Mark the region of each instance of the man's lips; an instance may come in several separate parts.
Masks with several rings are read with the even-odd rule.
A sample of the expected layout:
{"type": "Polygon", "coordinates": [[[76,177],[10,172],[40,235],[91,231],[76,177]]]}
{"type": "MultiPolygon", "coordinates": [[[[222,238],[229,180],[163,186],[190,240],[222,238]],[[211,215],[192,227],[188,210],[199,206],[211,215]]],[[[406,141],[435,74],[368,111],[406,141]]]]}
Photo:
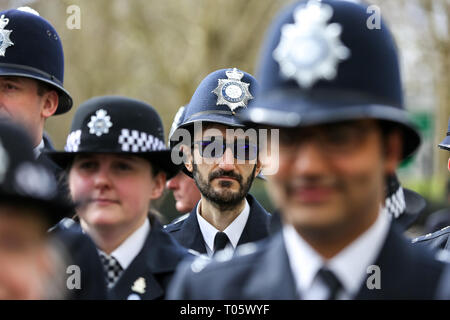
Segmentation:
{"type": "Polygon", "coordinates": [[[105,198],[94,198],[89,201],[100,205],[118,204],[121,203],[117,200],[105,198]]]}
{"type": "Polygon", "coordinates": [[[331,187],[317,186],[305,186],[303,187],[296,187],[290,189],[290,194],[294,196],[297,201],[307,203],[315,203],[322,202],[328,199],[337,189],[331,187]]]}

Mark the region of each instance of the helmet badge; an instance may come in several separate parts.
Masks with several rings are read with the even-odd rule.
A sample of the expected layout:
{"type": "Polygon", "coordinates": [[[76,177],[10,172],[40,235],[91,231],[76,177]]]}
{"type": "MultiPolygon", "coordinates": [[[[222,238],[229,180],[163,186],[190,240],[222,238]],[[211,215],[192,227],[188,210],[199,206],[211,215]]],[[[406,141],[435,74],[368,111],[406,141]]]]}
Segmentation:
{"type": "Polygon", "coordinates": [[[239,107],[247,107],[248,101],[253,98],[249,90],[250,84],[241,81],[244,75],[245,74],[234,68],[231,70],[226,71],[227,79],[219,79],[217,88],[211,91],[218,96],[216,105],[226,105],[233,111],[239,107]]]}
{"type": "Polygon", "coordinates": [[[327,24],[328,20],[332,17],[333,13],[331,6],[315,1],[310,0],[306,5],[298,8],[294,11],[295,24],[287,24],[282,27],[281,32],[281,38],[277,47],[273,52],[274,59],[279,63],[281,75],[287,79],[295,79],[300,87],[307,89],[320,79],[332,80],[336,77],[337,71],[337,66],[340,61],[347,59],[350,55],[350,51],[341,41],[339,37],[342,30],[341,24],[335,23],[327,24]]]}
{"type": "Polygon", "coordinates": [[[4,29],[7,24],[9,23],[9,19],[2,15],[0,18],[0,56],[5,56],[6,49],[14,44],[10,39],[9,37],[12,31],[13,30],[8,30],[4,29]]]}

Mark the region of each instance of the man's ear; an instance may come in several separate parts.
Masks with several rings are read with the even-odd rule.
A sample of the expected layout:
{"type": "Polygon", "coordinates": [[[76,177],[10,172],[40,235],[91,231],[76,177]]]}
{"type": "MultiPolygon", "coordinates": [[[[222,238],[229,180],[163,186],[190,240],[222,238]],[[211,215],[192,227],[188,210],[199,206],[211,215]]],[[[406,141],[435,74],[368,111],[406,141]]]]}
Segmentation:
{"type": "Polygon", "coordinates": [[[183,153],[183,156],[184,164],[187,170],[192,173],[193,171],[193,156],[191,152],[191,149],[184,145],[180,147],[180,149],[183,153]]]}
{"type": "Polygon", "coordinates": [[[154,187],[152,190],[150,197],[151,200],[154,200],[160,198],[162,195],[163,194],[166,182],[166,175],[164,172],[160,172],[154,176],[153,179],[154,187]]]}
{"type": "Polygon", "coordinates": [[[46,119],[53,115],[56,111],[58,106],[59,101],[59,97],[57,92],[54,90],[50,90],[46,92],[45,92],[42,97],[43,101],[43,107],[41,110],[41,114],[44,119],[46,119]]]}
{"type": "Polygon", "coordinates": [[[256,177],[261,171],[262,167],[262,163],[258,158],[256,165],[256,169],[254,174],[254,178],[256,178],[256,177]]]}
{"type": "Polygon", "coordinates": [[[403,147],[403,136],[400,130],[394,130],[386,136],[385,141],[385,172],[388,174],[394,174],[397,168],[400,163],[402,158],[403,147]]]}

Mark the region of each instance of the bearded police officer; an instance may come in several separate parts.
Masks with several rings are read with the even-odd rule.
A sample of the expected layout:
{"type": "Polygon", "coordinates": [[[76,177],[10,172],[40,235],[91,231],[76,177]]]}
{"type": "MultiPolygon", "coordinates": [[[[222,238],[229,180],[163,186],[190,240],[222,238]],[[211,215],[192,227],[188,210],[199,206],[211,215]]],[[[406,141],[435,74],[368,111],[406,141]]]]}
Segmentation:
{"type": "Polygon", "coordinates": [[[254,179],[260,171],[261,165],[258,156],[258,144],[257,137],[248,135],[244,131],[245,127],[238,123],[237,114],[247,107],[255,92],[257,84],[253,76],[235,68],[216,70],[202,80],[186,109],[183,123],[179,126],[178,133],[173,135],[174,139],[185,134],[186,141],[181,142],[185,158],[185,172],[192,176],[201,194],[201,199],[186,219],[167,225],[165,230],[177,239],[183,246],[211,256],[221,249],[228,248],[227,252],[232,253],[238,245],[262,239],[268,235],[269,220],[270,216],[254,197],[248,193],[254,179]]]}
{"type": "MultiPolygon", "coordinates": [[[[382,21],[380,29],[367,29],[366,6],[347,1],[323,1],[295,2],[277,17],[268,35],[262,54],[259,72],[261,89],[254,103],[241,115],[245,121],[268,128],[280,128],[278,171],[267,178],[271,197],[280,209],[283,224],[280,232],[260,244],[243,247],[230,261],[184,264],[173,282],[170,298],[186,299],[434,299],[445,264],[435,260],[428,251],[412,247],[383,209],[386,176],[393,174],[400,160],[412,154],[420,144],[419,135],[410,123],[404,108],[396,46],[386,25],[382,21]]],[[[276,154],[270,158],[276,162],[276,154]]]]}

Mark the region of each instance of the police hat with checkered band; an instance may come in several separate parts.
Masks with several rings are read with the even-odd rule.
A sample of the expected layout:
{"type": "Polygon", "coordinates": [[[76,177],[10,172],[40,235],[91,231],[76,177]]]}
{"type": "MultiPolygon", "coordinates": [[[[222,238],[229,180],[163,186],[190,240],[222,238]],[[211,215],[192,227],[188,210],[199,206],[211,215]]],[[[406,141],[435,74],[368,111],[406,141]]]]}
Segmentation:
{"type": "Polygon", "coordinates": [[[450,151],[450,119],[449,117],[448,127],[447,131],[446,136],[443,140],[438,146],[439,146],[439,148],[450,151]]]}
{"type": "Polygon", "coordinates": [[[64,57],[62,44],[59,36],[53,26],[46,20],[39,16],[37,12],[29,8],[20,8],[18,9],[12,9],[0,12],[0,76],[17,76],[31,78],[45,83],[56,90],[59,96],[59,103],[55,114],[61,114],[70,110],[73,102],[71,96],[63,86],[64,70],[64,57]]]}
{"type": "Polygon", "coordinates": [[[399,225],[402,230],[406,230],[415,222],[426,207],[426,200],[419,194],[407,188],[403,188],[398,179],[397,175],[394,174],[387,177],[386,185],[386,189],[385,210],[395,219],[394,221],[399,225]]]}
{"type": "Polygon", "coordinates": [[[248,106],[250,102],[254,97],[257,87],[256,79],[251,75],[246,72],[234,68],[217,70],[211,73],[202,80],[193,95],[190,102],[186,107],[183,123],[178,128],[186,128],[191,126],[196,122],[208,122],[221,124],[233,127],[244,127],[236,115],[248,106]]]}
{"type": "Polygon", "coordinates": [[[65,152],[50,152],[46,153],[62,168],[67,168],[76,155],[86,153],[112,153],[133,155],[143,157],[164,170],[169,178],[177,173],[178,168],[171,160],[170,150],[165,146],[163,125],[159,115],[153,107],[144,102],[122,96],[102,96],[89,99],[78,107],[73,119],[71,129],[66,142],[65,152]]]}
{"type": "Polygon", "coordinates": [[[73,214],[74,208],[57,190],[58,186],[53,174],[47,168],[36,162],[33,151],[33,147],[31,139],[24,129],[13,124],[9,120],[2,119],[0,122],[0,204],[5,205],[20,206],[29,207],[41,215],[47,222],[49,226],[54,225],[65,216],[73,214]]]}
{"type": "Polygon", "coordinates": [[[376,19],[366,5],[348,1],[336,0],[310,1],[297,2],[287,7],[277,16],[267,34],[260,58],[257,76],[260,86],[256,97],[251,106],[241,114],[244,123],[250,123],[280,127],[297,127],[356,119],[370,118],[392,122],[404,132],[403,157],[411,155],[420,144],[420,137],[404,108],[401,80],[396,45],[387,26],[382,19],[376,19]]]}

